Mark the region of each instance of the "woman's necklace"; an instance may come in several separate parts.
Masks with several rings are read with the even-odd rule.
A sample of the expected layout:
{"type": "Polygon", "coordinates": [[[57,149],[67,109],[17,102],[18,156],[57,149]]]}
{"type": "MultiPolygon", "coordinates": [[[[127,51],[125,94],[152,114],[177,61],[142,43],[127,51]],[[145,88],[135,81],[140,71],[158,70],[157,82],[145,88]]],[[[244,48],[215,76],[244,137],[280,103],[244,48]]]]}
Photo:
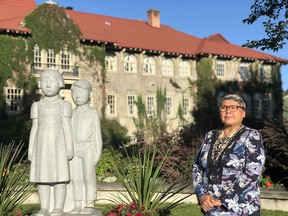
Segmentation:
{"type": "Polygon", "coordinates": [[[245,126],[241,125],[236,129],[228,136],[227,135],[225,132],[225,131],[223,128],[221,131],[218,138],[213,146],[212,155],[212,157],[215,163],[217,161],[224,150],[229,144],[234,137],[234,136],[245,126]],[[223,135],[223,137],[221,139],[220,136],[222,133],[223,135]]]}
{"type": "Polygon", "coordinates": [[[222,129],[225,140],[226,139],[234,137],[234,136],[242,127],[242,125],[241,125],[233,131],[229,136],[226,135],[225,130],[226,129],[222,129]]]}

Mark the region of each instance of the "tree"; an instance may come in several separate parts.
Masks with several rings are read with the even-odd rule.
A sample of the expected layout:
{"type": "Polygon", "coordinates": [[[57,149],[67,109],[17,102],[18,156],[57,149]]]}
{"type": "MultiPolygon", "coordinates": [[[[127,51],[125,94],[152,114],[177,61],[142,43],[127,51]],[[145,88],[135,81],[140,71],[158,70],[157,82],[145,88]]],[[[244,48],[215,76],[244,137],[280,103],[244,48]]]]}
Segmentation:
{"type": "Polygon", "coordinates": [[[262,23],[264,27],[267,37],[259,40],[255,40],[249,41],[245,44],[243,46],[250,48],[261,48],[263,51],[267,49],[275,52],[282,48],[286,43],[288,39],[288,0],[255,0],[254,4],[251,7],[251,13],[248,18],[244,19],[242,23],[252,24],[258,20],[264,20],[262,23]]]}

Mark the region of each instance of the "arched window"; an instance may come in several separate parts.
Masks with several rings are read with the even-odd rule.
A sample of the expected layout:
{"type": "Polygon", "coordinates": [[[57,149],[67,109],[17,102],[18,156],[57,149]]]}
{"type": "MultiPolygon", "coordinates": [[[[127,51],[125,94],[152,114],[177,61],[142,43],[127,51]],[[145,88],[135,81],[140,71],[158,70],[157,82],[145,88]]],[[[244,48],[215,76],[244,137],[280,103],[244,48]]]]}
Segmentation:
{"type": "Polygon", "coordinates": [[[155,74],[155,67],[156,69],[155,64],[156,66],[154,58],[150,57],[145,57],[144,59],[143,66],[143,70],[145,74],[155,74]]]}
{"type": "Polygon", "coordinates": [[[113,54],[109,54],[105,56],[105,62],[106,70],[109,71],[117,71],[117,59],[115,55],[113,54]]]}
{"type": "Polygon", "coordinates": [[[167,76],[172,76],[173,74],[173,62],[169,59],[163,59],[162,64],[162,75],[167,76]]]}
{"type": "Polygon", "coordinates": [[[134,73],[136,72],[137,64],[136,57],[133,55],[128,55],[130,54],[126,55],[125,54],[124,61],[124,71],[127,72],[134,72],[134,73]]]}
{"type": "Polygon", "coordinates": [[[185,77],[190,76],[190,63],[187,61],[181,61],[179,65],[179,75],[185,77]]]}

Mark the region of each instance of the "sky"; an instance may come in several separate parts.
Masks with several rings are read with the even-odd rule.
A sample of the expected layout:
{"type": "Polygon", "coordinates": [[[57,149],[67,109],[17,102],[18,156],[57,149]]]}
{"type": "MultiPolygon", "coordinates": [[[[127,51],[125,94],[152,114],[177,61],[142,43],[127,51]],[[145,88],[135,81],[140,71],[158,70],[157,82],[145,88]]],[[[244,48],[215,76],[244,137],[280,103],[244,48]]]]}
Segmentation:
{"type": "MultiPolygon", "coordinates": [[[[242,22],[243,19],[248,18],[250,12],[250,8],[253,4],[254,0],[169,0],[52,0],[64,7],[72,6],[74,11],[78,11],[115,17],[131,19],[133,20],[140,19],[147,22],[147,11],[151,9],[158,9],[160,12],[160,20],[161,24],[167,25],[179,31],[201,38],[207,37],[214,34],[219,33],[227,40],[233,44],[241,46],[249,40],[257,40],[266,37],[265,31],[261,21],[256,22],[251,25],[242,22]]],[[[282,84],[283,90],[288,90],[288,65],[281,66],[282,84]]],[[[276,52],[265,50],[265,53],[274,55],[283,58],[288,59],[288,43],[283,49],[276,52]]],[[[37,5],[45,2],[48,0],[35,0],[37,5]]]]}

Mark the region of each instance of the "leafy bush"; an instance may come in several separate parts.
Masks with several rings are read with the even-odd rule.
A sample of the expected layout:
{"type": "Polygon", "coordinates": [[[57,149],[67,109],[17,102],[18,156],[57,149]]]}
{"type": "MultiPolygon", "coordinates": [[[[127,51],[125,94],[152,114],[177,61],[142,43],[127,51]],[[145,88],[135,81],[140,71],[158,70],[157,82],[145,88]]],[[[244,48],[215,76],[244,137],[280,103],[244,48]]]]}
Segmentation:
{"type": "Polygon", "coordinates": [[[274,120],[266,120],[264,128],[259,130],[263,136],[263,140],[266,151],[266,158],[264,176],[270,176],[272,181],[278,184],[283,184],[288,189],[288,176],[287,178],[288,168],[287,164],[288,158],[288,134],[285,128],[276,121],[274,120]]]}
{"type": "Polygon", "coordinates": [[[175,131],[170,133],[166,132],[161,134],[155,141],[157,151],[157,155],[155,159],[157,162],[161,162],[165,157],[168,150],[172,153],[168,155],[168,160],[164,163],[161,172],[161,176],[163,176],[167,182],[171,183],[173,182],[177,183],[182,182],[191,183],[191,172],[193,164],[194,159],[194,155],[192,153],[192,148],[184,144],[183,138],[178,131],[175,131]]]}
{"type": "Polygon", "coordinates": [[[31,194],[34,188],[34,184],[30,183],[27,177],[29,175],[29,171],[30,167],[24,159],[25,155],[21,153],[23,147],[23,143],[19,143],[19,145],[14,145],[16,143],[12,142],[7,145],[0,144],[0,184],[0,215],[7,216],[14,215],[17,207],[23,203],[31,194]]]}
{"type": "Polygon", "coordinates": [[[117,149],[122,146],[123,143],[129,143],[131,138],[128,135],[128,129],[120,124],[118,120],[116,119],[112,119],[102,118],[101,121],[101,129],[104,141],[110,143],[113,147],[117,149]]]}
{"type": "Polygon", "coordinates": [[[118,163],[119,166],[121,166],[121,153],[117,150],[113,149],[107,142],[103,147],[103,149],[100,161],[97,163],[96,168],[96,172],[97,180],[107,182],[111,182],[112,178],[116,180],[117,178],[117,172],[114,167],[112,161],[114,161],[114,163],[118,163]]]}
{"type": "MultiPolygon", "coordinates": [[[[173,198],[175,194],[176,194],[191,184],[179,186],[176,184],[172,184],[167,187],[165,180],[160,174],[162,168],[171,153],[169,149],[158,164],[155,160],[156,156],[156,145],[152,148],[146,148],[141,152],[141,147],[137,145],[126,147],[124,147],[127,162],[126,166],[130,168],[128,171],[114,164],[118,173],[118,177],[126,190],[127,194],[119,191],[119,196],[113,197],[111,201],[123,207],[133,205],[136,214],[140,215],[144,211],[146,215],[168,215],[172,209],[181,204],[181,201],[191,195],[190,193],[182,199],[173,198]],[[165,202],[169,200],[169,204],[165,202]],[[173,199],[172,202],[168,199],[173,199]]],[[[110,215],[118,209],[116,208],[106,215],[110,215]]]]}

